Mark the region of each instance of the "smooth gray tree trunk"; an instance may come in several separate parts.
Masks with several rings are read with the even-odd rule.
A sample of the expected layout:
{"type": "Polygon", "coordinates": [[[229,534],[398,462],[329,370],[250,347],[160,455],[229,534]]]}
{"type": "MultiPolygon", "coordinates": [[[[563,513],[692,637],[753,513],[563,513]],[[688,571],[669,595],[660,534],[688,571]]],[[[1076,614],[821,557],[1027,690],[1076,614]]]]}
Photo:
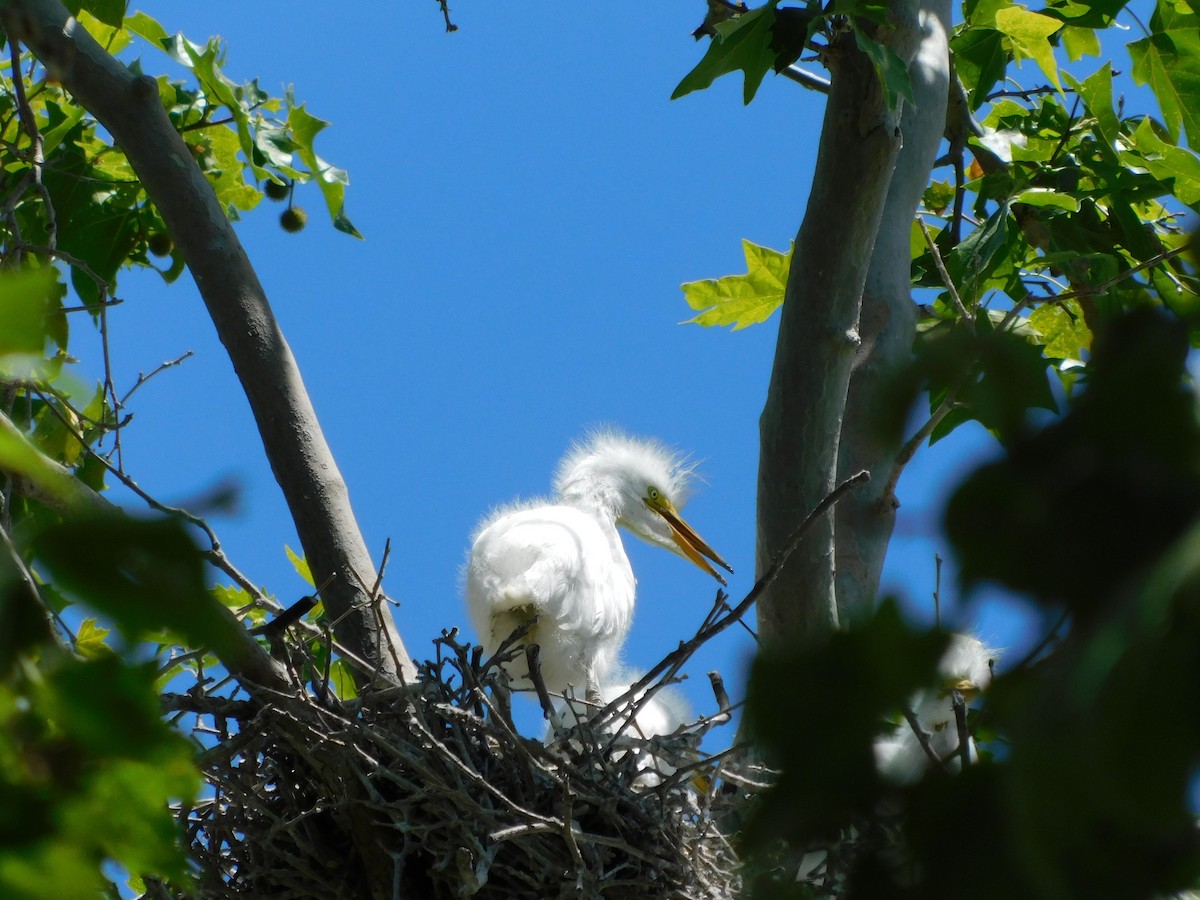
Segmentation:
{"type": "Polygon", "coordinates": [[[843,620],[861,617],[871,608],[893,519],[891,504],[880,494],[897,447],[882,440],[873,426],[872,398],[910,352],[914,321],[909,292],[909,236],[914,209],[927,180],[943,127],[948,65],[945,32],[949,3],[912,1],[892,4],[894,31],[882,37],[902,59],[914,60],[914,91],[921,109],[889,109],[872,65],[850,39],[836,42],[830,55],[831,83],[809,202],[798,234],[782,311],[772,376],[761,420],[756,563],[759,575],[782,553],[795,526],[833,489],[839,476],[866,468],[873,472],[873,486],[844,502],[846,512],[829,512],[807,537],[758,605],[759,629],[764,641],[808,642],[828,636],[843,620]]]}

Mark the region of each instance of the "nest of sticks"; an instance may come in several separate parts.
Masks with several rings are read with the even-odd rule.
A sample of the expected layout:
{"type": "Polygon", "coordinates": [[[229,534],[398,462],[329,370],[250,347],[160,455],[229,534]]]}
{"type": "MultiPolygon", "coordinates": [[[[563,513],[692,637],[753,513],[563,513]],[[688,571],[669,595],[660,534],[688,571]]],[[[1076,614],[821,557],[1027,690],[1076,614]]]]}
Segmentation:
{"type": "MultiPolygon", "coordinates": [[[[165,698],[169,709],[183,713],[207,748],[200,762],[209,787],[194,806],[179,811],[201,897],[386,898],[504,897],[711,898],[736,896],[742,888],[739,863],[729,837],[743,804],[767,779],[733,750],[710,756],[698,750],[703,733],[730,720],[728,699],[713,675],[719,711],[665,735],[646,738],[605,724],[632,715],[678,667],[674,665],[584,721],[574,721],[548,745],[517,734],[508,708],[507,677],[496,659],[485,661],[451,631],[435,641],[435,658],[422,664],[415,684],[365,692],[351,701],[339,700],[321,684],[265,702],[260,691],[250,700],[197,689],[165,698]],[[667,775],[646,778],[645,760],[651,756],[667,775]]],[[[151,895],[179,895],[165,885],[151,885],[151,895]]]]}

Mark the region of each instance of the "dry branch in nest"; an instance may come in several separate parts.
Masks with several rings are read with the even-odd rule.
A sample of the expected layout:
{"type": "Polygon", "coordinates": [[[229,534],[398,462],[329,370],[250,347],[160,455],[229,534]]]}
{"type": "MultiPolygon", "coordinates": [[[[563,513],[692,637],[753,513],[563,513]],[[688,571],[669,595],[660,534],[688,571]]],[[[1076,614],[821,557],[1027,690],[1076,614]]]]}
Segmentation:
{"type": "Polygon", "coordinates": [[[167,698],[169,708],[196,714],[195,731],[208,747],[201,759],[210,788],[202,802],[179,812],[204,898],[239,896],[312,898],[459,897],[729,897],[740,889],[737,859],[721,824],[754,786],[733,770],[736,751],[709,758],[697,752],[701,733],[729,718],[727,709],[666,736],[621,735],[617,751],[612,726],[598,727],[604,718],[629,717],[647,694],[613,703],[548,746],[518,735],[507,712],[505,677],[493,660],[483,663],[451,632],[435,641],[437,658],[422,665],[415,685],[372,691],[345,703],[322,690],[246,700],[193,691],[167,698]],[[648,783],[639,767],[650,756],[675,773],[648,783]]]}

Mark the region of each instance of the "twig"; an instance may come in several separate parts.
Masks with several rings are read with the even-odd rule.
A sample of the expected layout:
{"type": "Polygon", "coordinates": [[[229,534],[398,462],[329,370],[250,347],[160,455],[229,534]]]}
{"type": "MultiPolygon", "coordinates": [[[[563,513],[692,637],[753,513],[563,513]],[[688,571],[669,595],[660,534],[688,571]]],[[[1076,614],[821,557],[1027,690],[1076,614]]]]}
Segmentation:
{"type": "Polygon", "coordinates": [[[906,720],[917,738],[928,758],[933,761],[938,771],[944,771],[942,767],[944,763],[932,746],[929,733],[925,731],[912,708],[905,704],[902,710],[906,720]]]}
{"type": "Polygon", "coordinates": [[[961,318],[968,323],[974,323],[974,316],[968,312],[948,272],[939,250],[923,217],[917,219],[938,271],[961,318]]]}
{"type": "Polygon", "coordinates": [[[729,714],[731,707],[729,697],[724,686],[723,679],[720,673],[716,670],[708,672],[708,677],[710,681],[718,707],[721,713],[725,715],[729,714]]]}
{"type": "MultiPolygon", "coordinates": [[[[820,501],[793,532],[784,548],[739,604],[723,616],[702,626],[690,640],[680,642],[679,646],[630,687],[628,691],[609,706],[625,703],[644,690],[663,673],[673,676],[692,655],[705,643],[728,628],[742,617],[777,578],[810,529],[833,506],[851,491],[869,482],[871,475],[866,469],[845,479],[820,501]]],[[[612,715],[605,715],[596,723],[598,728],[611,719],[612,715]]],[[[724,602],[724,592],[718,592],[718,602],[724,602]]]]}
{"type": "Polygon", "coordinates": [[[1051,628],[1037,645],[1025,655],[1023,659],[1012,669],[1015,671],[1020,670],[1035,661],[1042,653],[1048,647],[1058,638],[1060,631],[1069,618],[1069,612],[1064,610],[1051,628]]]}
{"type": "MultiPolygon", "coordinates": [[[[47,634],[53,636],[58,639],[51,622],[51,616],[67,635],[74,645],[75,636],[63,621],[57,612],[53,612],[44,600],[38,590],[36,581],[17,549],[12,542],[7,529],[0,527],[0,541],[3,545],[11,563],[18,573],[21,584],[37,609],[42,611],[46,624],[47,634]]],[[[13,615],[10,609],[9,616],[13,615]]]]}
{"type": "MultiPolygon", "coordinates": [[[[194,350],[188,350],[180,356],[172,360],[162,362],[147,374],[139,372],[136,382],[125,394],[120,400],[122,407],[126,404],[137,390],[152,378],[166,370],[180,365],[188,359],[194,356],[194,350]]],[[[114,304],[121,301],[113,301],[114,304]]]]}
{"type": "Polygon", "coordinates": [[[972,374],[969,370],[958,383],[950,388],[941,402],[928,419],[909,440],[905,443],[896,455],[880,498],[885,502],[894,502],[896,487],[904,469],[933,431],[956,406],[956,398],[967,378],[972,374]]]}
{"type": "Polygon", "coordinates": [[[954,690],[952,694],[952,704],[955,714],[958,742],[958,751],[960,758],[963,771],[971,764],[970,753],[970,736],[967,721],[967,708],[965,699],[961,692],[954,690]]]}
{"type": "Polygon", "coordinates": [[[935,551],[935,588],[932,595],[934,604],[935,618],[935,628],[941,629],[940,616],[940,591],[941,575],[943,559],[935,551]]]}
{"type": "Polygon", "coordinates": [[[832,84],[830,80],[793,64],[779,71],[779,73],[802,86],[827,95],[832,84]]]}
{"type": "Polygon", "coordinates": [[[448,0],[438,0],[440,8],[444,18],[445,24],[445,29],[447,33],[452,33],[458,30],[458,26],[451,21],[448,0]]]}
{"type": "Polygon", "coordinates": [[[33,183],[35,191],[42,200],[46,218],[46,233],[48,245],[53,250],[57,244],[57,231],[56,214],[48,192],[43,182],[44,161],[44,141],[36,122],[36,117],[29,105],[20,68],[20,52],[17,40],[10,36],[9,41],[13,75],[12,82],[19,118],[31,140],[33,183]]]}
{"type": "Polygon", "coordinates": [[[555,712],[552,704],[540,670],[540,646],[535,643],[525,645],[525,651],[529,680],[533,683],[537,697],[542,708],[545,718],[551,722],[555,721],[555,712]]]}

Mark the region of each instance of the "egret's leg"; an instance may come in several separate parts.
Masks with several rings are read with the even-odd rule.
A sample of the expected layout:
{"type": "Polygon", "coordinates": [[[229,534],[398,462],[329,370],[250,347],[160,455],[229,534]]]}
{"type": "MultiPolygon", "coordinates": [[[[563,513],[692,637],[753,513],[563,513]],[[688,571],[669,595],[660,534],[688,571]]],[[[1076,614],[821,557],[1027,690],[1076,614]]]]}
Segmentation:
{"type": "Polygon", "coordinates": [[[591,705],[596,709],[602,708],[605,705],[600,692],[598,683],[593,674],[589,672],[585,692],[585,698],[587,703],[591,705]]]}

